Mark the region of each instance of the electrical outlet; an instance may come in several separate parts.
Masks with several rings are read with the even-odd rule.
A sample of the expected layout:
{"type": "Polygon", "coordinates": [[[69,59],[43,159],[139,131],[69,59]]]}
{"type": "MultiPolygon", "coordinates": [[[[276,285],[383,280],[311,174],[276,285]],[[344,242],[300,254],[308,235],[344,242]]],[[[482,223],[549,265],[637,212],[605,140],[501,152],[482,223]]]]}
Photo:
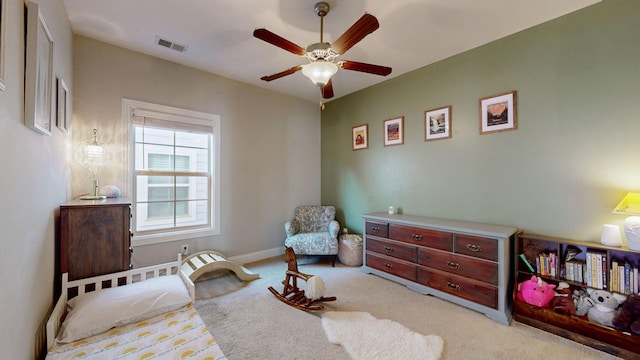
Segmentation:
{"type": "Polygon", "coordinates": [[[182,255],[185,256],[188,254],[189,250],[188,244],[183,244],[181,248],[182,255]]]}

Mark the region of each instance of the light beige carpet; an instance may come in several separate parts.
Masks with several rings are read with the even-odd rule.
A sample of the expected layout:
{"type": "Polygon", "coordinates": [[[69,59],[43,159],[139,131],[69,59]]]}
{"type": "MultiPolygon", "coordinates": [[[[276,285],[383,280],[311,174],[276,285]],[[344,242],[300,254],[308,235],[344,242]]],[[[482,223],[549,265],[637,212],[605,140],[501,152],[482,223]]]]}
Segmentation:
{"type": "MultiPolygon", "coordinates": [[[[516,322],[508,326],[498,324],[479,313],[434,297],[416,294],[403,286],[373,275],[361,273],[357,267],[349,267],[336,262],[335,268],[323,260],[304,258],[299,261],[299,271],[321,276],[327,287],[326,296],[337,296],[337,301],[325,303],[326,311],[357,311],[366,312],[379,319],[390,319],[415,332],[426,335],[439,335],[445,342],[441,359],[542,359],[559,357],[567,359],[617,359],[612,356],[571,341],[516,322]]],[[[196,283],[196,308],[229,360],[322,359],[351,360],[343,346],[330,343],[322,328],[321,314],[308,313],[288,306],[277,299],[266,289],[270,286],[280,290],[286,266],[280,257],[246,265],[250,269],[260,274],[261,278],[251,282],[243,282],[229,272],[221,271],[203,276],[196,283]]]]}

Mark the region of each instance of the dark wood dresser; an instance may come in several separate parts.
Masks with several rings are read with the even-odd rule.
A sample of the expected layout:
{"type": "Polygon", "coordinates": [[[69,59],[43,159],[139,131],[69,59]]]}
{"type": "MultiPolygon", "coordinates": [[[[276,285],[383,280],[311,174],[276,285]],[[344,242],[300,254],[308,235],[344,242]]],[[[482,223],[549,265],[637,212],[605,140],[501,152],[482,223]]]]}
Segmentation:
{"type": "Polygon", "coordinates": [[[73,280],[116,272],[130,269],[131,247],[130,243],[131,233],[130,227],[131,215],[131,202],[127,199],[109,199],[105,200],[75,200],[60,206],[59,264],[56,279],[64,272],[68,272],[69,280],[73,280]]]}
{"type": "Polygon", "coordinates": [[[480,312],[498,323],[507,325],[512,321],[513,267],[512,253],[517,227],[501,226],[407,215],[380,213],[364,214],[364,259],[363,272],[372,273],[405,285],[413,291],[423,294],[430,294],[480,312]]]}

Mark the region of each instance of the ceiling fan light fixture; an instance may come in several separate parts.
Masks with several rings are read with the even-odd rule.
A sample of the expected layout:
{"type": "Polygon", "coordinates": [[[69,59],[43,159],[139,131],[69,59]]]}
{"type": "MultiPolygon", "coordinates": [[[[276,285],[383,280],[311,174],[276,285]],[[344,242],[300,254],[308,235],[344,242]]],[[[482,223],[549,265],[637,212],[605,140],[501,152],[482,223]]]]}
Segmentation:
{"type": "Polygon", "coordinates": [[[323,61],[316,61],[310,63],[303,66],[302,71],[303,75],[307,77],[316,85],[324,86],[328,83],[331,78],[338,70],[337,65],[331,62],[323,61]]]}

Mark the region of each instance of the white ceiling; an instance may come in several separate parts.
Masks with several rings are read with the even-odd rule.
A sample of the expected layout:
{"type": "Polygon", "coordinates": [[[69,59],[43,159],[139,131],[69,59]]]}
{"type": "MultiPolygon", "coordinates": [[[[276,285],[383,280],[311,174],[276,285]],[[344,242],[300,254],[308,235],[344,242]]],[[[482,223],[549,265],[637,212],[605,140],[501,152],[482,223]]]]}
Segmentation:
{"type": "MultiPolygon", "coordinates": [[[[74,33],[254,85],[314,102],[322,101],[320,91],[300,72],[269,82],[260,81],[261,76],[270,75],[307,62],[305,59],[253,37],[253,29],[265,28],[304,48],[319,41],[320,19],[314,12],[315,0],[63,0],[74,33]],[[182,53],[156,45],[157,36],[187,46],[187,51],[182,53]]],[[[393,72],[386,77],[342,69],[333,77],[334,99],[465,51],[596,3],[601,0],[351,0],[325,0],[332,7],[324,20],[324,41],[332,43],[366,12],[376,16],[381,27],[337,59],[362,62],[393,67],[393,72]]]]}

